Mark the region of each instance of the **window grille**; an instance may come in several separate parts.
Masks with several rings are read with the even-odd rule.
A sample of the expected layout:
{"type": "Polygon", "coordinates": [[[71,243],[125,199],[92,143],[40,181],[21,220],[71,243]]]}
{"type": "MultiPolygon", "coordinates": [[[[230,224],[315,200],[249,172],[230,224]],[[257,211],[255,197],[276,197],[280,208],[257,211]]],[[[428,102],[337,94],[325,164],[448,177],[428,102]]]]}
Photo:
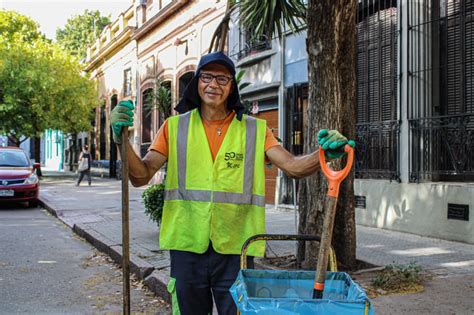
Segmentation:
{"type": "Polygon", "coordinates": [[[271,39],[264,35],[257,37],[254,36],[254,29],[245,29],[241,26],[240,30],[239,43],[239,51],[237,54],[237,58],[240,59],[259,52],[271,49],[272,48],[271,43],[271,39]]]}
{"type": "Polygon", "coordinates": [[[422,0],[420,1],[409,1],[408,12],[409,33],[408,38],[408,112],[410,128],[410,180],[414,182],[425,181],[466,181],[474,179],[474,155],[470,152],[474,146],[474,2],[469,0],[422,0]]]}
{"type": "Polygon", "coordinates": [[[398,103],[397,61],[398,39],[397,25],[398,13],[396,0],[386,1],[361,0],[358,4],[357,21],[357,53],[357,104],[356,129],[357,135],[356,174],[357,178],[379,178],[399,180],[399,133],[400,129],[398,103]]]}
{"type": "MultiPolygon", "coordinates": [[[[304,130],[308,130],[306,123],[307,119],[306,114],[308,110],[308,83],[298,83],[286,89],[285,112],[285,137],[283,145],[288,151],[295,155],[299,155],[303,154],[304,140],[304,130]]],[[[299,181],[296,181],[293,185],[293,179],[284,174],[283,175],[281,186],[281,203],[293,204],[297,201],[294,200],[294,191],[298,192],[299,181]]]]}

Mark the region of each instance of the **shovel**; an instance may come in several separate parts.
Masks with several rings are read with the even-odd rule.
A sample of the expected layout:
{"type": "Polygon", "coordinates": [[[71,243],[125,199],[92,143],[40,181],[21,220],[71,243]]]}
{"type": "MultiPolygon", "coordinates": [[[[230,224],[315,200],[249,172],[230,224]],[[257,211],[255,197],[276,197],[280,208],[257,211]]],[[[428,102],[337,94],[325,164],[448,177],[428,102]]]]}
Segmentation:
{"type": "Polygon", "coordinates": [[[328,191],[324,202],[326,212],[323,224],[320,247],[317,264],[316,275],[313,292],[313,299],[322,299],[323,295],[326,273],[328,262],[328,252],[331,245],[334,221],[340,185],[349,173],[352,167],[354,155],[354,150],[350,145],[346,145],[344,150],[348,155],[348,159],[345,167],[339,171],[332,170],[327,166],[325,156],[325,151],[321,149],[319,151],[320,164],[323,173],[328,180],[328,191]]]}
{"type": "Polygon", "coordinates": [[[123,314],[128,315],[130,314],[130,272],[129,249],[129,188],[128,183],[129,179],[128,156],[128,126],[122,127],[122,144],[121,148],[122,170],[122,260],[123,282],[123,314]]]}

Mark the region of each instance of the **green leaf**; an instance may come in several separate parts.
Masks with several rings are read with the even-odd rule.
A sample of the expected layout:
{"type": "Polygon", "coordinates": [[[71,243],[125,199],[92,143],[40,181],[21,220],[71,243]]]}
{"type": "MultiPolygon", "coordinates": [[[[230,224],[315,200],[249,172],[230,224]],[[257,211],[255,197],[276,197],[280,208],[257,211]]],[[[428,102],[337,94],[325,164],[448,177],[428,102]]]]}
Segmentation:
{"type": "Polygon", "coordinates": [[[56,39],[58,43],[72,54],[76,56],[80,59],[86,59],[87,46],[91,43],[101,34],[103,30],[110,22],[110,18],[102,16],[98,10],[93,11],[85,10],[83,14],[77,15],[68,19],[64,28],[58,28],[56,31],[56,39]]]}
{"type": "Polygon", "coordinates": [[[143,202],[145,209],[144,213],[148,216],[151,221],[153,221],[159,225],[161,221],[162,217],[164,202],[164,197],[165,185],[161,184],[155,184],[150,186],[143,192],[142,197],[143,202]]]}
{"type": "Polygon", "coordinates": [[[245,82],[239,85],[239,90],[240,90],[244,89],[248,86],[252,84],[249,82],[245,82]]]}
{"type": "Polygon", "coordinates": [[[243,69],[239,70],[239,71],[236,76],[236,81],[239,86],[240,82],[246,71],[243,69]]]}
{"type": "Polygon", "coordinates": [[[299,31],[299,26],[305,23],[306,13],[306,4],[301,0],[248,0],[246,1],[240,1],[240,10],[244,27],[248,29],[252,29],[254,38],[258,38],[264,35],[273,38],[275,35],[282,36],[287,25],[292,31],[299,31]]]}
{"type": "MultiPolygon", "coordinates": [[[[0,111],[0,121],[2,121],[0,132],[11,135],[18,139],[22,136],[30,137],[40,134],[46,129],[59,129],[67,132],[72,131],[87,131],[91,126],[92,110],[97,102],[97,93],[95,84],[82,75],[82,66],[75,58],[70,56],[63,48],[40,36],[30,41],[23,40],[28,35],[20,36],[10,36],[4,32],[4,36],[0,36],[0,88],[1,92],[0,103],[5,110],[0,111]]],[[[25,22],[26,31],[31,23],[25,22]]],[[[24,21],[23,17],[16,20],[24,21]]],[[[0,15],[5,13],[0,10],[0,15]]]]}

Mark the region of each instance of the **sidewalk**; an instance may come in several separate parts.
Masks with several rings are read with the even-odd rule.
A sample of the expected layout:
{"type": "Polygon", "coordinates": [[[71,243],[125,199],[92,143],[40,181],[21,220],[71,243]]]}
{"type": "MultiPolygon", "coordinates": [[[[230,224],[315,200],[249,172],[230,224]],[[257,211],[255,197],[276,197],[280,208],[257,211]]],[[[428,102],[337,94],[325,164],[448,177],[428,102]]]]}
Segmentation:
{"type": "MultiPolygon", "coordinates": [[[[433,297],[434,301],[430,301],[424,294],[405,296],[385,296],[374,299],[373,303],[379,314],[407,314],[434,313],[428,309],[439,303],[441,307],[437,310],[454,314],[474,313],[474,304],[471,300],[474,294],[474,245],[452,242],[361,226],[357,226],[357,258],[372,264],[381,266],[393,263],[404,263],[416,262],[443,280],[438,284],[434,281],[435,296],[441,287],[448,291],[450,287],[445,284],[451,278],[454,286],[459,285],[455,293],[458,300],[453,307],[442,308],[443,302],[450,303],[444,297],[433,297]],[[400,304],[408,305],[407,312],[400,312],[400,304]]],[[[40,198],[45,208],[100,250],[110,255],[117,263],[121,263],[121,182],[114,179],[93,177],[91,188],[87,184],[84,179],[79,188],[75,186],[75,174],[70,172],[53,172],[45,170],[41,183],[40,198]]],[[[135,188],[130,185],[130,250],[132,271],[148,285],[152,291],[166,299],[169,298],[166,287],[169,277],[169,252],[159,249],[157,226],[145,216],[141,202],[141,195],[145,188],[135,188]]],[[[295,213],[291,210],[285,211],[267,207],[267,229],[269,233],[295,233],[295,213]]],[[[281,255],[294,253],[296,247],[288,242],[275,242],[270,245],[273,251],[281,255]]]]}

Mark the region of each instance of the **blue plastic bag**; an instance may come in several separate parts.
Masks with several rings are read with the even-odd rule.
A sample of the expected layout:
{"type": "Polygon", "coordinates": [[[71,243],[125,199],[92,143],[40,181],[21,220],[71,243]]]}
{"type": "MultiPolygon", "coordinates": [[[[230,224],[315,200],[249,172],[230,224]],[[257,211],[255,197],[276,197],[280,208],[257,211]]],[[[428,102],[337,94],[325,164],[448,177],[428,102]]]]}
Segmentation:
{"type": "Polygon", "coordinates": [[[373,314],[369,299],[363,289],[353,281],[347,273],[341,272],[327,272],[326,277],[323,299],[316,300],[312,299],[315,271],[293,271],[261,270],[246,269],[240,271],[237,279],[230,290],[232,296],[241,314],[267,314],[271,315],[308,314],[360,314],[373,314]]]}

